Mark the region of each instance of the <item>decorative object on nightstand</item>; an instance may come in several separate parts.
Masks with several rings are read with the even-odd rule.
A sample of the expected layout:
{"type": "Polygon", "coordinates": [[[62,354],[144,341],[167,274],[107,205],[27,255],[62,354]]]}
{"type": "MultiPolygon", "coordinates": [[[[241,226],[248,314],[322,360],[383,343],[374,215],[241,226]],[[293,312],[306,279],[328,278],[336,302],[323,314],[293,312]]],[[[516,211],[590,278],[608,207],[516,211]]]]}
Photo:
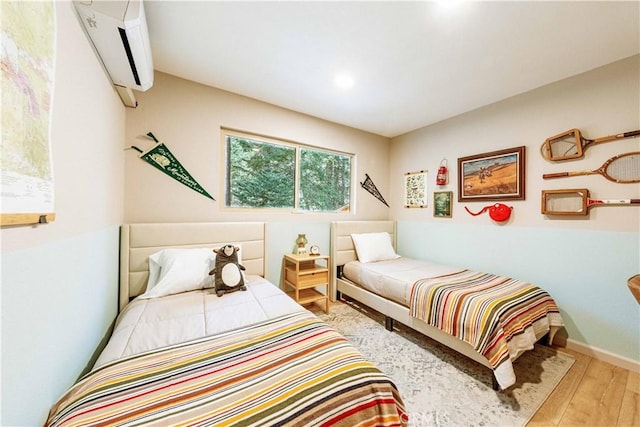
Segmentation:
{"type": "Polygon", "coordinates": [[[297,302],[301,305],[310,304],[316,302],[320,303],[324,302],[324,311],[329,314],[329,279],[330,259],[329,255],[285,254],[283,260],[283,269],[282,274],[284,287],[284,291],[297,302]],[[317,288],[324,287],[324,293],[320,292],[317,288]]]}
{"type": "Polygon", "coordinates": [[[305,234],[298,234],[298,236],[296,239],[296,245],[294,248],[293,254],[301,255],[307,253],[306,249],[306,245],[308,241],[305,234]]]}
{"type": "Polygon", "coordinates": [[[312,256],[316,256],[320,255],[320,251],[319,246],[315,245],[313,245],[310,247],[309,254],[312,256]]]}

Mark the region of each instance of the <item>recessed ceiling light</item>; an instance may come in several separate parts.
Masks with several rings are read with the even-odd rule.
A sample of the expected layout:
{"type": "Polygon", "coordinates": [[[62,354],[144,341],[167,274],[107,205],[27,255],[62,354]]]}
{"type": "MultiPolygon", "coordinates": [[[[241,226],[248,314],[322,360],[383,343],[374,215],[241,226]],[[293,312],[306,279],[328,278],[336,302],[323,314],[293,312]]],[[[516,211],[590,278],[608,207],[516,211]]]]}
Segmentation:
{"type": "Polygon", "coordinates": [[[352,76],[351,78],[351,75],[344,73],[340,73],[335,76],[334,80],[334,84],[338,87],[342,89],[350,89],[354,84],[354,80],[352,76]]]}

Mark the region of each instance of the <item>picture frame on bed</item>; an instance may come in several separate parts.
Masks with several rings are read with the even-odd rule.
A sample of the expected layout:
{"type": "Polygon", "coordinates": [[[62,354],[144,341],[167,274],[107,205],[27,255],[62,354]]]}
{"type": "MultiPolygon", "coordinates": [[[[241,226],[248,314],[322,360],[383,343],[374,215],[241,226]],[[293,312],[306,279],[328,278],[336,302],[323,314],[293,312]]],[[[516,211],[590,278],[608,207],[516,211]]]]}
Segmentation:
{"type": "Polygon", "coordinates": [[[427,170],[421,170],[416,172],[409,172],[405,173],[404,200],[404,208],[423,208],[427,207],[427,170]]]}
{"type": "Polygon", "coordinates": [[[453,191],[438,191],[440,192],[435,192],[433,197],[434,201],[433,216],[437,218],[452,218],[452,205],[453,191]]]}
{"type": "Polygon", "coordinates": [[[499,201],[504,200],[525,200],[525,164],[526,146],[512,148],[458,158],[458,202],[465,202],[483,200],[499,201]]]}

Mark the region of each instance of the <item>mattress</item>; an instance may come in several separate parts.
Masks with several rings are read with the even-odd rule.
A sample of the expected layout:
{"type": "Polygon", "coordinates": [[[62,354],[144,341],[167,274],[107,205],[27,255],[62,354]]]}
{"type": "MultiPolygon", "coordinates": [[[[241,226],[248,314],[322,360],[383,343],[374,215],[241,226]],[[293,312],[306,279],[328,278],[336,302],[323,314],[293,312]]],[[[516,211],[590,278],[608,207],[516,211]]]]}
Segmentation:
{"type": "Polygon", "coordinates": [[[160,348],[190,341],[255,324],[287,314],[304,311],[304,309],[274,285],[260,276],[248,275],[245,279],[247,291],[238,291],[218,297],[212,289],[200,290],[176,294],[154,299],[135,299],[126,307],[118,317],[110,340],[94,365],[94,370],[108,363],[122,358],[160,348]]]}
{"type": "Polygon", "coordinates": [[[436,277],[461,272],[460,268],[445,265],[425,260],[419,260],[401,257],[397,259],[372,263],[362,263],[358,261],[351,261],[343,266],[343,277],[376,294],[408,307],[410,301],[412,286],[417,280],[436,277]]]}

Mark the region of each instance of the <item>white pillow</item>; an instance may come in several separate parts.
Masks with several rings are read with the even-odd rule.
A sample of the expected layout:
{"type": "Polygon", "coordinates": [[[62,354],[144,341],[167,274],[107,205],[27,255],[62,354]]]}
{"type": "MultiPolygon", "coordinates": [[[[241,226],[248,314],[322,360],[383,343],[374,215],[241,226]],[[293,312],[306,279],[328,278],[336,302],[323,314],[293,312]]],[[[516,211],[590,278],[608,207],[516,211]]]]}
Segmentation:
{"type": "Polygon", "coordinates": [[[200,289],[213,283],[213,278],[208,274],[212,267],[215,259],[215,253],[209,248],[194,248],[192,249],[166,249],[149,256],[150,276],[146,292],[139,297],[147,299],[200,289]],[[156,283],[152,282],[157,279],[156,283]]]}
{"type": "Polygon", "coordinates": [[[160,260],[165,250],[160,251],[155,253],[149,256],[148,262],[149,266],[149,276],[147,284],[146,291],[148,291],[154,287],[157,283],[160,275],[161,266],[160,265],[160,260]]]}
{"type": "MultiPolygon", "coordinates": [[[[145,293],[151,290],[158,282],[160,278],[162,266],[163,263],[167,264],[172,262],[173,258],[182,253],[184,253],[187,258],[194,254],[198,256],[204,248],[187,248],[185,249],[173,248],[161,250],[149,256],[148,262],[149,266],[149,276],[146,288],[145,293]]],[[[205,249],[207,251],[207,255],[211,258],[210,267],[207,271],[207,277],[209,271],[215,267],[216,253],[211,249],[205,249]]],[[[238,263],[242,265],[242,250],[241,244],[232,244],[240,248],[237,254],[238,258],[238,263]]]]}
{"type": "Polygon", "coordinates": [[[365,263],[388,260],[396,259],[400,257],[394,250],[391,241],[391,236],[386,232],[381,232],[379,233],[373,233],[351,234],[358,258],[360,262],[365,263]]]}

